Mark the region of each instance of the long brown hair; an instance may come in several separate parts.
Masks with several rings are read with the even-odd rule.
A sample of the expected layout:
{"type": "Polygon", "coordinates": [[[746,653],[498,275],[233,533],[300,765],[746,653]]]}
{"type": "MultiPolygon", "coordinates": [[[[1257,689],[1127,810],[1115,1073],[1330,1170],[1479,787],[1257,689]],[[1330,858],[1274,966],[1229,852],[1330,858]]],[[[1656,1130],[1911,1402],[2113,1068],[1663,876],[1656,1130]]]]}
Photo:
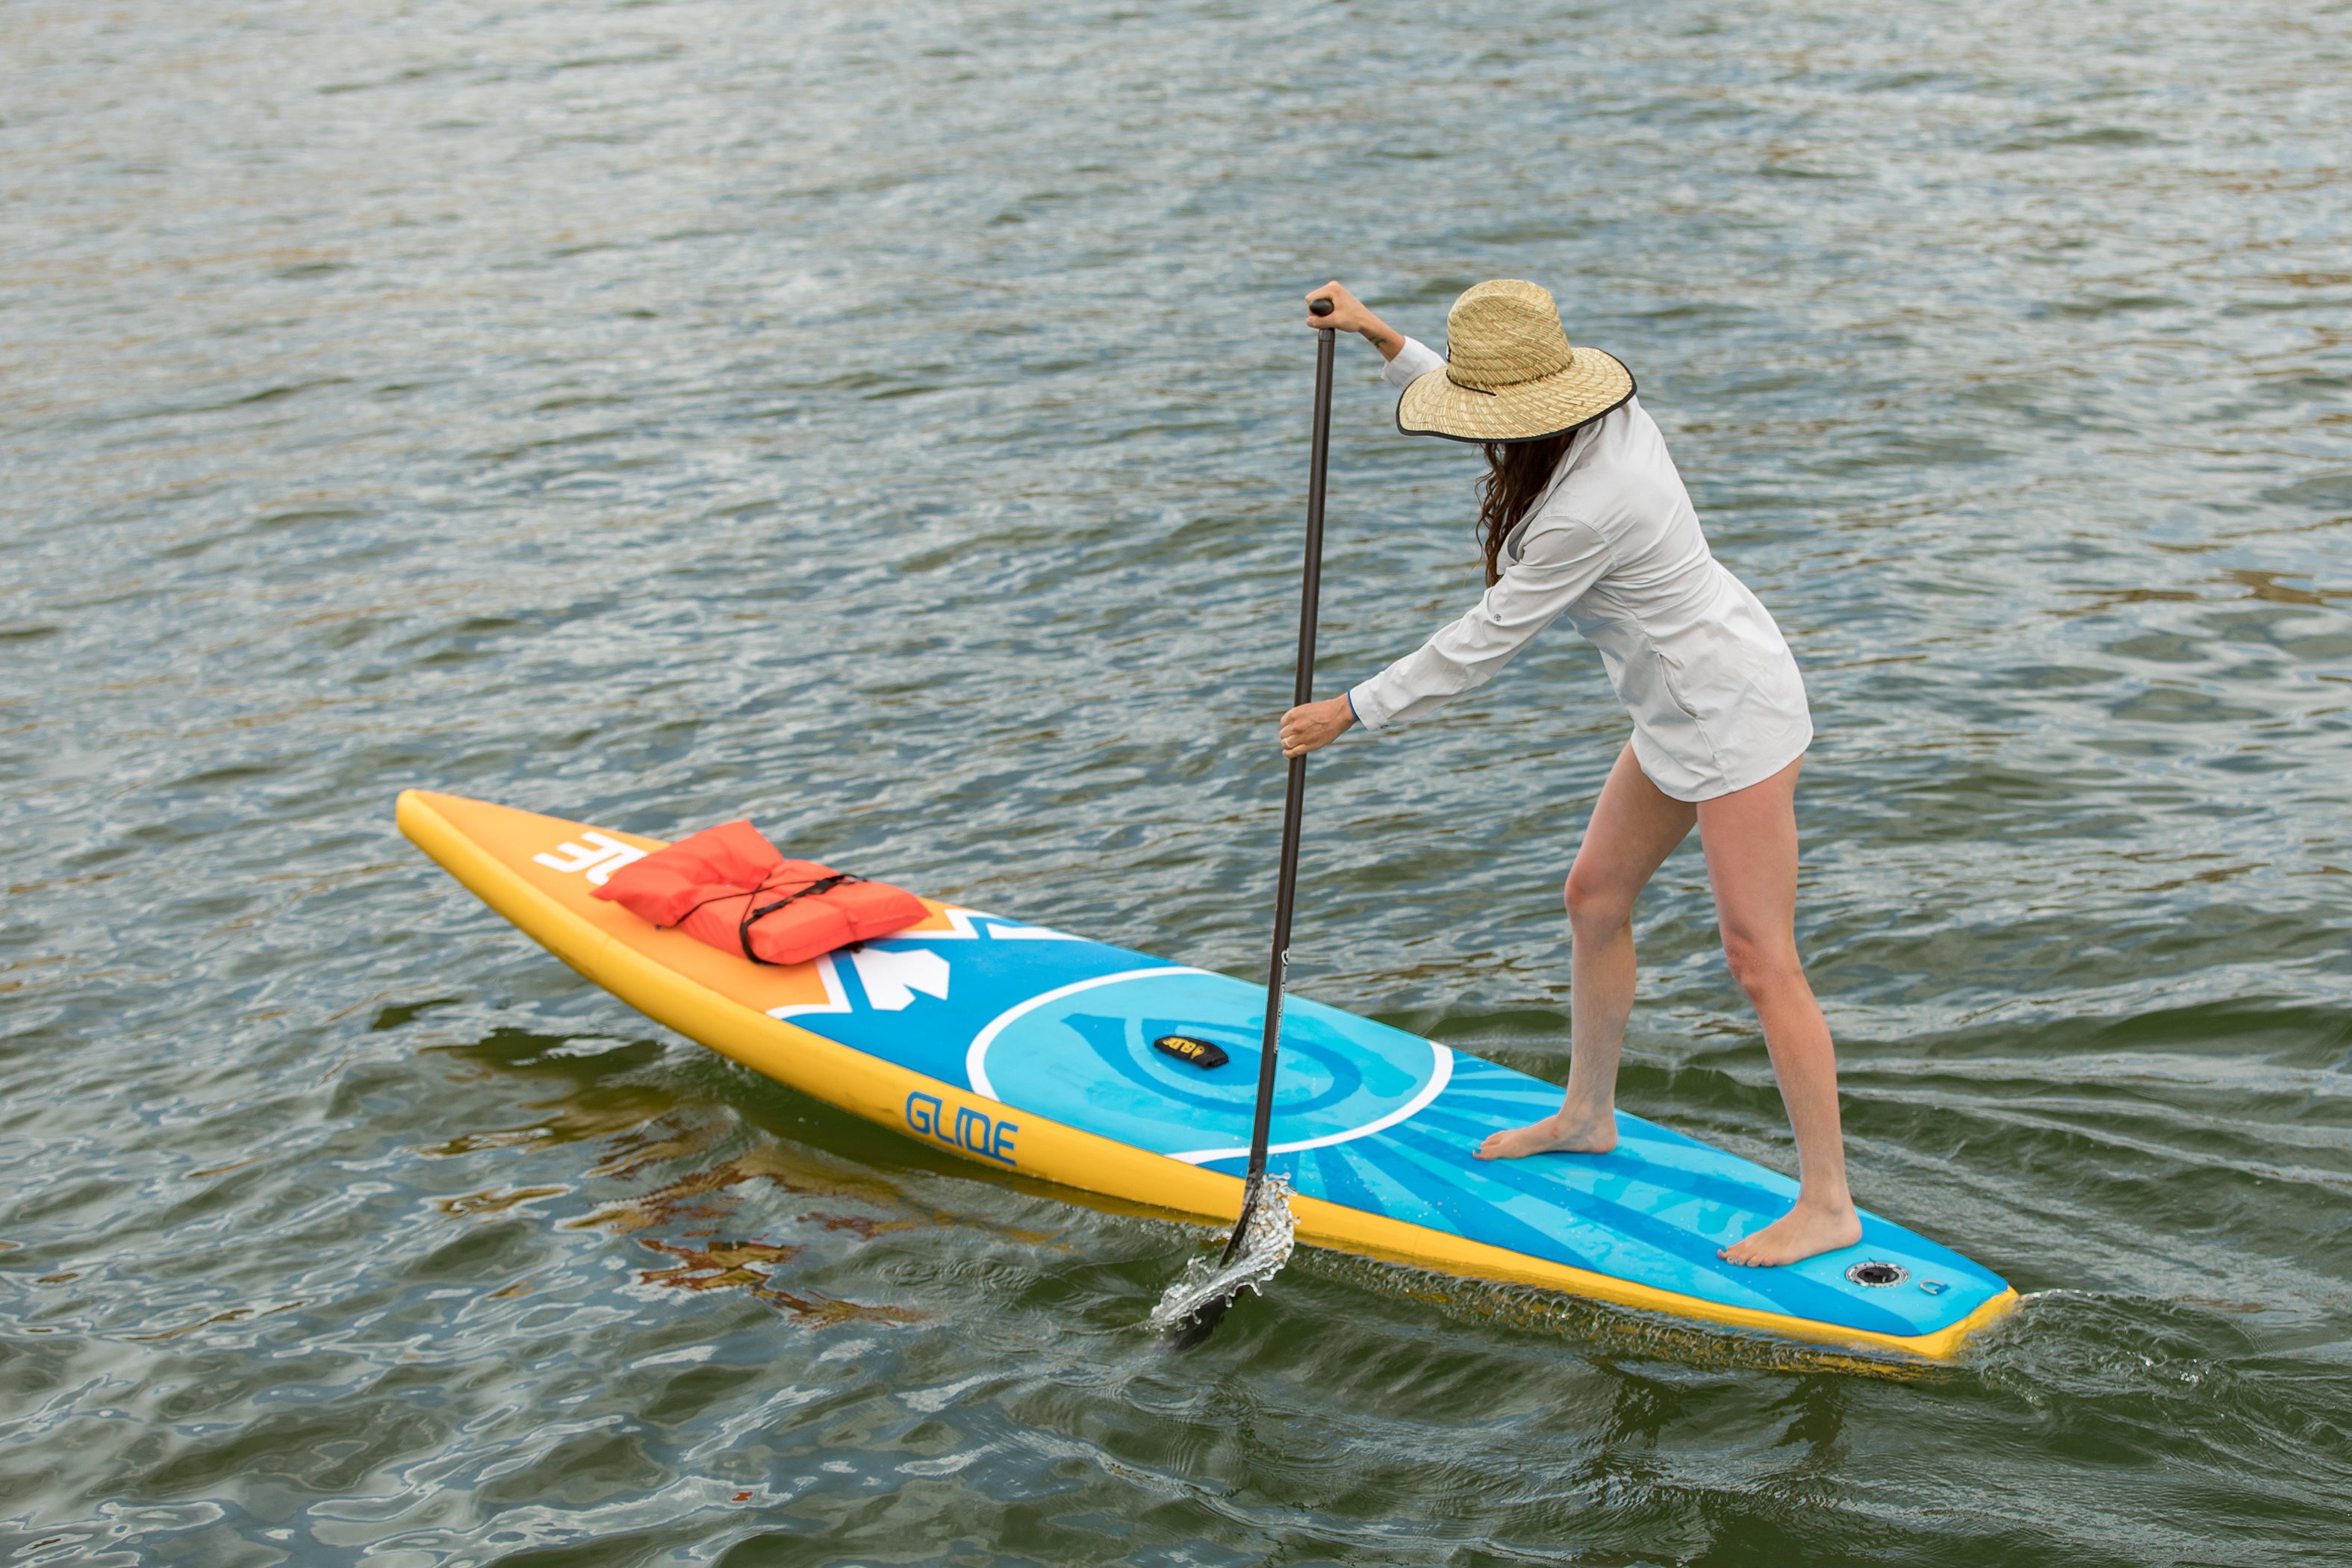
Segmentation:
{"type": "Polygon", "coordinates": [[[1543,493],[1576,432],[1572,429],[1533,440],[1483,443],[1489,472],[1478,484],[1479,508],[1478,527],[1485,557],[1486,583],[1491,587],[1501,576],[1501,553],[1507,539],[1543,493]]]}

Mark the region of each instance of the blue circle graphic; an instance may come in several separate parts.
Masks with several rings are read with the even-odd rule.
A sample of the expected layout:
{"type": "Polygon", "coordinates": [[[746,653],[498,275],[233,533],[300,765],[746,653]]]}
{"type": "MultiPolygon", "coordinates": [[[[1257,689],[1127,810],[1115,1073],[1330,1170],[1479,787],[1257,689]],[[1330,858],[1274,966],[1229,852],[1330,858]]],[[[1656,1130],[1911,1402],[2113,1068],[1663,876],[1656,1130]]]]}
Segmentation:
{"type": "MultiPolygon", "coordinates": [[[[1006,1104],[1139,1148],[1170,1155],[1247,1146],[1265,1018],[1263,989],[1223,975],[1173,970],[1121,976],[1008,1013],[975,1055],[975,1085],[1006,1104]],[[1206,1070],[1155,1049],[1151,1041],[1165,1035],[1184,1035],[1219,1045],[1230,1059],[1206,1070]]],[[[1272,1137],[1276,1144],[1344,1137],[1408,1108],[1433,1083],[1443,1049],[1410,1034],[1301,998],[1286,997],[1272,1137]]]]}

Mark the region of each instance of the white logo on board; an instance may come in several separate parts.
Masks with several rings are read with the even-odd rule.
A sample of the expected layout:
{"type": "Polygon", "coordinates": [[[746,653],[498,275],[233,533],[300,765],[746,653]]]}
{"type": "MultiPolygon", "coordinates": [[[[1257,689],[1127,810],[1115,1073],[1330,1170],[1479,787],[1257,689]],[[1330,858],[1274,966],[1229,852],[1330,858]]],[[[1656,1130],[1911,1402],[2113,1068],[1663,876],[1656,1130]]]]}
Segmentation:
{"type": "Polygon", "coordinates": [[[850,955],[870,1006],[877,1010],[896,1011],[909,1007],[917,992],[942,1000],[949,996],[950,965],[942,955],[927,948],[894,950],[868,947],[855,949],[850,955]]]}
{"type": "Polygon", "coordinates": [[[586,845],[566,841],[558,846],[557,854],[541,853],[532,856],[533,863],[564,873],[584,873],[592,885],[604,886],[612,873],[645,857],[646,852],[619,842],[604,834],[591,830],[581,835],[586,845]]]}

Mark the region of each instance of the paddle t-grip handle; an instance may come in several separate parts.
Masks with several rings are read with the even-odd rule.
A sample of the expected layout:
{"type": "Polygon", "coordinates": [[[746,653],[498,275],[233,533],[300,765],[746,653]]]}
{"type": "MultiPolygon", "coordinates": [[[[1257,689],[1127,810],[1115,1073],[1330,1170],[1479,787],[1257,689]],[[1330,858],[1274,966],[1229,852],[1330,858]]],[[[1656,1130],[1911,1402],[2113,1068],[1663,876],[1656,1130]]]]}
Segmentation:
{"type": "Polygon", "coordinates": [[[1318,318],[1327,317],[1332,314],[1336,308],[1334,301],[1328,298],[1318,298],[1309,301],[1308,310],[1310,315],[1318,318]]]}

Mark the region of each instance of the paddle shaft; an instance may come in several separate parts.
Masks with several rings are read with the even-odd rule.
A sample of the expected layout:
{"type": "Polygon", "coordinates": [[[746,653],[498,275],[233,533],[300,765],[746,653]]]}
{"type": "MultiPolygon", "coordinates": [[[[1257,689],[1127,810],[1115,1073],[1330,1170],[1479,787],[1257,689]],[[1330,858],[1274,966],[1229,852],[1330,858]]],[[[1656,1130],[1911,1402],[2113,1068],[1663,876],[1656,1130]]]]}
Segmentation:
{"type": "MultiPolygon", "coordinates": [[[[1286,982],[1302,826],[1307,758],[1304,752],[1289,759],[1274,930],[1257,1087],[1244,1196],[1240,1216],[1223,1259],[1229,1264],[1240,1248],[1255,1205],[1267,1163],[1284,989],[1286,982]]],[[[1312,700],[1336,339],[1334,328],[1318,329],[1306,542],[1294,687],[1294,707],[1312,700]]],[[[1309,309],[1317,317],[1330,313],[1330,301],[1317,300],[1309,309]]]]}

